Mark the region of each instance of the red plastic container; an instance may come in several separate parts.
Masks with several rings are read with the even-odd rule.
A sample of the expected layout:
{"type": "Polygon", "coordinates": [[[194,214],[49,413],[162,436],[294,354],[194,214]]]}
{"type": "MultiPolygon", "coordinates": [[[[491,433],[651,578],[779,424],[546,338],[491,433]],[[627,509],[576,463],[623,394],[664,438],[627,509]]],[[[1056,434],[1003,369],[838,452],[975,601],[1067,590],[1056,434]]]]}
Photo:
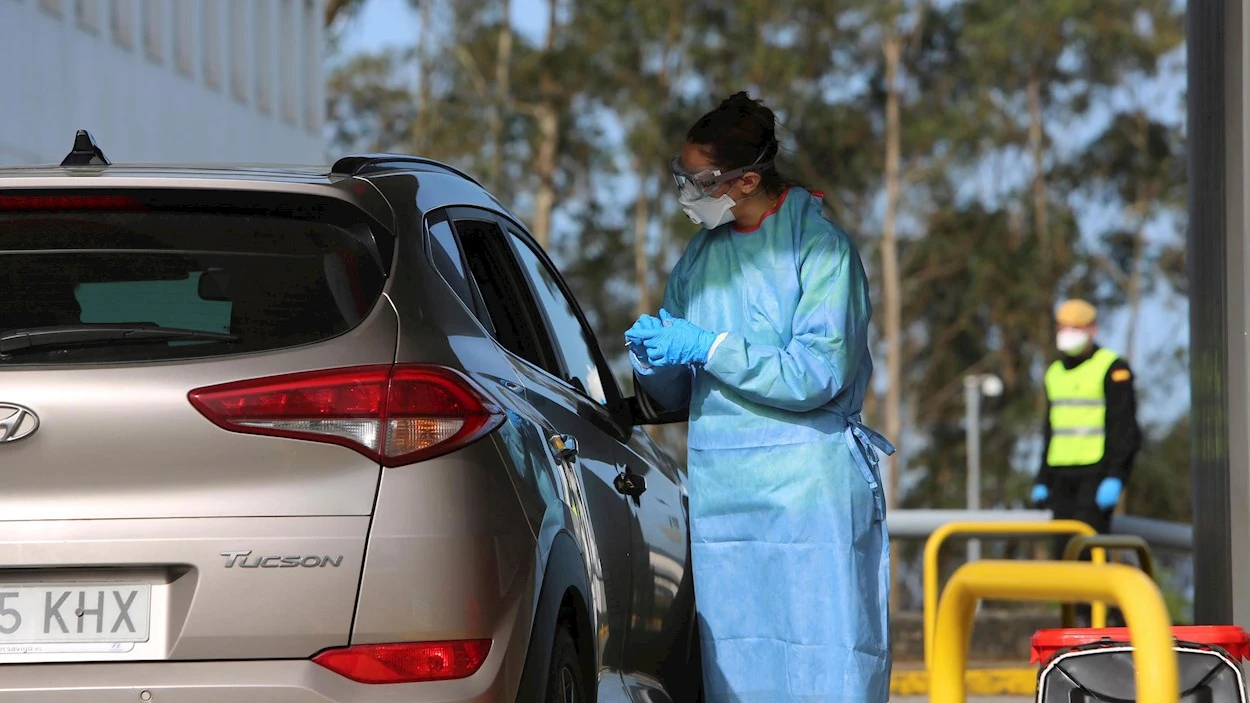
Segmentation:
{"type": "MultiPolygon", "coordinates": [[[[1067,648],[1097,644],[1101,642],[1124,644],[1130,643],[1129,628],[1082,628],[1078,629],[1047,629],[1037,631],[1032,638],[1031,663],[1045,663],[1059,651],[1067,648]]],[[[1250,636],[1243,628],[1236,626],[1173,626],[1173,637],[1180,642],[1219,647],[1235,660],[1250,660],[1250,636]]]]}

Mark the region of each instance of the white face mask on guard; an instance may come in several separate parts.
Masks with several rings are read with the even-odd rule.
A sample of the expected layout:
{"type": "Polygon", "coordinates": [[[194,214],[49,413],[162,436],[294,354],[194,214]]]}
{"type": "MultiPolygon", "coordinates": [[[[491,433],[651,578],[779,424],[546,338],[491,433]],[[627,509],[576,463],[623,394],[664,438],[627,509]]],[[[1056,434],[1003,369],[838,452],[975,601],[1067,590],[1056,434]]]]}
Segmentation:
{"type": "Polygon", "coordinates": [[[1056,345],[1059,351],[1069,355],[1080,353],[1086,349],[1090,341],[1090,337],[1089,333],[1083,330],[1075,329],[1062,329],[1057,334],[1056,345]]]}

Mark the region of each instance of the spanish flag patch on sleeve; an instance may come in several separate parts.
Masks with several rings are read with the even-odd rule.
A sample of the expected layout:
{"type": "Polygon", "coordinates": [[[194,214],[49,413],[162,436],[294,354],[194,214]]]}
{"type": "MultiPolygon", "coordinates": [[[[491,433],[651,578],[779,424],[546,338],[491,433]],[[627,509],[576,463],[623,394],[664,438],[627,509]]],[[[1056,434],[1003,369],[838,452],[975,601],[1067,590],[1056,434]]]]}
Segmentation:
{"type": "Polygon", "coordinates": [[[1114,369],[1111,374],[1111,380],[1114,382],[1124,382],[1130,380],[1132,376],[1130,369],[1114,369]]]}

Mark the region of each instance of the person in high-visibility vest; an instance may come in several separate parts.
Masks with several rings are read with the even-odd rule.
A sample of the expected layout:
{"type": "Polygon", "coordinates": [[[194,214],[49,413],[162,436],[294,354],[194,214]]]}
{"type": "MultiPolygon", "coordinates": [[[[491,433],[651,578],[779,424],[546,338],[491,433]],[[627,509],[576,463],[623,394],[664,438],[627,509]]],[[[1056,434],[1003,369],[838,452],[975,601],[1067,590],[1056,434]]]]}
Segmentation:
{"type": "MultiPolygon", "coordinates": [[[[1050,508],[1055,519],[1074,519],[1084,521],[1101,533],[1109,533],[1113,512],[1121,499],[1143,439],[1137,419],[1133,374],[1127,362],[1113,351],[1099,346],[1094,339],[1097,329],[1097,311],[1089,302],[1077,299],[1065,301],[1056,312],[1058,358],[1045,373],[1047,404],[1042,464],[1032,491],[1033,503],[1050,508]]],[[[1060,558],[1069,537],[1055,538],[1053,558],[1060,558]]],[[[1082,621],[1088,619],[1088,606],[1077,608],[1082,621]]]]}

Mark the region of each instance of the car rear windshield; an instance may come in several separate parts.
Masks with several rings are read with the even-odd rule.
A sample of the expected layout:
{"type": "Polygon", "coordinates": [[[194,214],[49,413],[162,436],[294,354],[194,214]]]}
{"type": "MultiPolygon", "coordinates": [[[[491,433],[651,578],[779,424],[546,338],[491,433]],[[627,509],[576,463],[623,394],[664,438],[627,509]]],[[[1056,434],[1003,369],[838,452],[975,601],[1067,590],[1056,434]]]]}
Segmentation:
{"type": "Polygon", "coordinates": [[[0,212],[0,369],[16,365],[138,362],[231,355],[302,345],[332,338],[355,327],[379,300],[385,279],[382,263],[369,237],[333,224],[268,215],[191,212],[0,212]],[[119,334],[132,327],[149,334],[119,334]]]}

